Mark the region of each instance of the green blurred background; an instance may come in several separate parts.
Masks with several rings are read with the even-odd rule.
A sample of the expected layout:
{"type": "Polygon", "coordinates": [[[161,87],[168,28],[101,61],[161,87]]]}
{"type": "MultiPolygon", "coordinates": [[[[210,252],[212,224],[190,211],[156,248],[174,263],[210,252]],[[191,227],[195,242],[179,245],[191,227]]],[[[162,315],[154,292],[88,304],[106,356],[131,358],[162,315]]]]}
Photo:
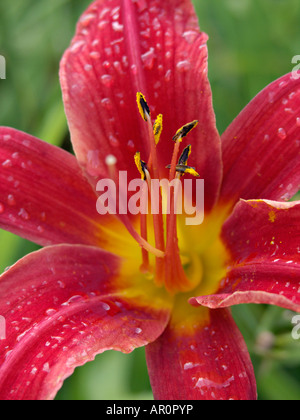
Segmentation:
{"type": "MultiPolygon", "coordinates": [[[[69,136],[62,104],[58,75],[59,60],[73,35],[77,19],[89,4],[90,0],[0,0],[0,52],[7,60],[7,80],[0,80],[0,125],[12,126],[70,150],[69,136]]],[[[213,92],[218,128],[221,133],[252,97],[273,80],[292,70],[291,57],[300,54],[300,0],[194,0],[202,30],[209,34],[209,74],[213,92]]],[[[280,308],[261,305],[242,305],[233,308],[233,314],[245,338],[253,361],[258,384],[259,398],[271,400],[300,400],[300,342],[291,338],[292,325],[290,321],[293,314],[280,308]]],[[[67,380],[56,399],[153,399],[147,374],[143,348],[129,355],[113,352],[108,352],[97,357],[95,361],[77,369],[72,377],[67,380]]],[[[37,249],[35,245],[6,232],[0,231],[0,272],[26,254],[37,249]]]]}

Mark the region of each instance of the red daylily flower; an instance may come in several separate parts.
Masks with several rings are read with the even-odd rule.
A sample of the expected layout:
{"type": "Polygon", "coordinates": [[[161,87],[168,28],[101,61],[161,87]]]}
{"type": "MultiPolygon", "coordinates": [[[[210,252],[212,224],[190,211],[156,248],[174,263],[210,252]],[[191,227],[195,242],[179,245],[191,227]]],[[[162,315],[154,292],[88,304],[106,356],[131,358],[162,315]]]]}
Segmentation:
{"type": "Polygon", "coordinates": [[[252,364],[244,341],[230,313],[229,306],[242,303],[261,303],[274,304],[296,311],[300,310],[299,230],[300,202],[286,203],[300,188],[300,80],[287,75],[268,86],[245,108],[220,138],[216,129],[210,86],[207,77],[207,36],[199,30],[192,3],[187,0],[96,0],[81,17],[74,40],[62,59],[60,73],[65,108],[76,158],[71,154],[11,128],[0,127],[0,226],[45,247],[23,258],[0,276],[0,307],[7,324],[7,339],[0,341],[0,399],[51,399],[75,368],[93,359],[95,355],[109,349],[127,352],[145,345],[151,384],[155,399],[256,399],[256,387],[252,364]],[[129,181],[138,175],[133,157],[137,151],[148,165],[151,177],[174,177],[180,144],[171,141],[179,127],[196,119],[199,125],[188,135],[192,148],[188,164],[195,168],[205,183],[205,220],[201,226],[186,226],[182,217],[171,214],[164,221],[159,214],[152,217],[99,215],[96,210],[97,193],[95,187],[99,179],[113,177],[118,170],[127,171],[129,181]],[[136,92],[144,92],[153,116],[163,113],[164,127],[159,143],[155,146],[148,113],[144,122],[139,116],[136,106],[136,92]],[[171,163],[170,171],[164,168],[171,163]]]}

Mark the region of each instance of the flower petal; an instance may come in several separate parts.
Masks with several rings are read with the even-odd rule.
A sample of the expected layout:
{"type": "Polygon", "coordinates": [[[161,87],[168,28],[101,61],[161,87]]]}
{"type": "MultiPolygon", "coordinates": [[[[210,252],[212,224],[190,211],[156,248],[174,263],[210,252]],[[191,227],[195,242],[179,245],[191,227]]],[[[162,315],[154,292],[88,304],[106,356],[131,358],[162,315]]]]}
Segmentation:
{"type": "Polygon", "coordinates": [[[56,245],[28,255],[1,276],[0,287],[0,300],[1,314],[5,317],[7,338],[0,342],[0,399],[49,399],[53,398],[67,376],[71,375],[75,367],[93,359],[95,355],[109,349],[113,349],[124,352],[129,352],[154,340],[162,333],[169,319],[169,304],[158,295],[145,294],[145,285],[133,287],[131,279],[122,275],[122,262],[119,258],[95,248],[81,245],[56,245]]]}
{"type": "Polygon", "coordinates": [[[243,303],[258,303],[273,304],[296,311],[300,311],[300,250],[299,246],[300,230],[300,202],[285,203],[257,200],[241,201],[236,207],[232,215],[225,224],[223,228],[223,239],[231,254],[231,260],[228,264],[228,272],[216,294],[209,296],[201,296],[191,300],[194,305],[200,304],[214,308],[223,307],[243,303]]]}
{"type": "Polygon", "coordinates": [[[217,310],[209,310],[205,308],[197,308],[198,314],[198,322],[194,325],[190,325],[182,319],[176,326],[172,321],[161,337],[153,343],[146,347],[147,362],[151,383],[155,398],[167,400],[173,399],[178,400],[201,400],[256,399],[256,385],[252,366],[246,346],[240,333],[228,310],[221,309],[217,310]]]}
{"type": "Polygon", "coordinates": [[[74,156],[58,148],[22,132],[10,128],[0,127],[0,227],[42,245],[47,245],[61,243],[77,243],[104,246],[107,241],[108,233],[104,225],[111,221],[110,217],[100,216],[96,210],[96,196],[87,180],[83,176],[74,156]]]}
{"type": "Polygon", "coordinates": [[[147,161],[149,154],[149,144],[146,124],[139,116],[136,101],[136,94],[139,90],[144,94],[152,112],[153,121],[158,114],[163,113],[164,127],[158,149],[161,172],[166,173],[165,166],[171,163],[173,145],[172,138],[180,126],[197,119],[200,125],[188,137],[193,149],[189,162],[205,180],[207,207],[211,207],[215,200],[219,189],[221,174],[221,163],[220,140],[216,129],[210,87],[207,77],[207,36],[199,31],[197,20],[192,4],[189,0],[143,0],[139,1],[125,0],[112,0],[108,2],[98,0],[84,13],[79,22],[75,38],[62,59],[60,74],[64,102],[75,152],[80,162],[91,176],[106,176],[107,172],[105,157],[112,153],[117,159],[119,169],[128,171],[129,180],[137,177],[138,173],[133,162],[134,152],[139,151],[143,160],[147,161]]]}
{"type": "Polygon", "coordinates": [[[222,136],[222,140],[224,171],[224,177],[221,196],[224,200],[236,202],[239,198],[248,199],[254,199],[259,198],[275,200],[287,200],[298,192],[300,184],[300,115],[299,111],[300,103],[300,79],[293,78],[292,74],[288,74],[268,86],[251,101],[225,132],[222,136]]]}

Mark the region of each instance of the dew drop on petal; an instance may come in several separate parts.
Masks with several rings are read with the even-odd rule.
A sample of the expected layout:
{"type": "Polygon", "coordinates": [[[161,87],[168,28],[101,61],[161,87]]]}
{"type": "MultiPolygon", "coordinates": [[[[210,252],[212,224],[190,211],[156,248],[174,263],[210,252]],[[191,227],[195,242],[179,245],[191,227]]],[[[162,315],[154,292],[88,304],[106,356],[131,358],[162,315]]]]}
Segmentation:
{"type": "Polygon", "coordinates": [[[108,304],[103,302],[102,305],[102,306],[105,311],[109,311],[111,309],[109,305],[108,304]]]}
{"type": "Polygon", "coordinates": [[[170,68],[169,71],[168,69],[165,75],[165,81],[168,82],[171,80],[172,72],[170,68]]]}
{"type": "Polygon", "coordinates": [[[278,137],[283,140],[286,139],[287,135],[285,130],[283,128],[279,128],[278,131],[278,137]]]}
{"type": "Polygon", "coordinates": [[[50,368],[49,363],[45,363],[43,366],[43,371],[47,373],[51,372],[50,371],[50,368]]]}
{"type": "Polygon", "coordinates": [[[181,72],[183,72],[187,71],[191,68],[191,64],[188,60],[185,60],[178,62],[176,66],[177,70],[181,72]]]}
{"type": "Polygon", "coordinates": [[[112,108],[112,104],[110,99],[109,98],[105,98],[101,100],[101,102],[102,106],[108,110],[111,110],[112,108]]]}
{"type": "Polygon", "coordinates": [[[109,137],[109,141],[111,145],[111,146],[116,147],[120,146],[119,145],[119,142],[116,137],[112,134],[110,134],[109,137]]]}
{"type": "Polygon", "coordinates": [[[93,69],[93,66],[89,64],[86,64],[84,67],[85,71],[89,72],[90,71],[93,69]]]}
{"type": "Polygon", "coordinates": [[[2,165],[4,168],[8,168],[12,167],[12,163],[10,159],[8,159],[2,163],[2,165]]]}
{"type": "Polygon", "coordinates": [[[101,56],[99,52],[97,51],[91,51],[90,54],[89,54],[92,59],[96,60],[100,58],[101,56]]]}
{"type": "Polygon", "coordinates": [[[13,206],[16,204],[15,197],[11,194],[9,194],[7,198],[8,205],[13,206]]]}
{"type": "Polygon", "coordinates": [[[29,220],[30,218],[30,217],[27,211],[23,208],[21,208],[18,214],[19,216],[25,220],[29,220]]]}
{"type": "Polygon", "coordinates": [[[37,228],[38,232],[40,233],[44,233],[45,229],[43,226],[39,225],[37,228]]]}
{"type": "Polygon", "coordinates": [[[141,55],[141,58],[145,68],[149,69],[150,71],[153,67],[155,58],[155,51],[153,47],[151,47],[147,52],[141,55]]]}
{"type": "Polygon", "coordinates": [[[114,81],[112,76],[107,74],[101,76],[101,81],[104,86],[108,87],[112,87],[114,81]]]}
{"type": "Polygon", "coordinates": [[[1,202],[0,205],[0,214],[3,214],[5,210],[5,208],[3,204],[1,202]]]}
{"type": "Polygon", "coordinates": [[[193,30],[191,30],[184,32],[182,35],[182,37],[190,44],[192,44],[196,39],[198,35],[198,33],[197,32],[193,30]]]}
{"type": "Polygon", "coordinates": [[[297,127],[298,125],[300,128],[300,117],[297,117],[296,120],[297,127]]]}
{"type": "Polygon", "coordinates": [[[122,32],[124,28],[124,26],[125,25],[121,24],[120,23],[115,21],[115,22],[112,23],[112,29],[116,32],[122,32]]]}
{"type": "Polygon", "coordinates": [[[133,141],[134,140],[129,140],[127,144],[128,149],[132,152],[136,151],[135,150],[135,145],[133,141]]]}

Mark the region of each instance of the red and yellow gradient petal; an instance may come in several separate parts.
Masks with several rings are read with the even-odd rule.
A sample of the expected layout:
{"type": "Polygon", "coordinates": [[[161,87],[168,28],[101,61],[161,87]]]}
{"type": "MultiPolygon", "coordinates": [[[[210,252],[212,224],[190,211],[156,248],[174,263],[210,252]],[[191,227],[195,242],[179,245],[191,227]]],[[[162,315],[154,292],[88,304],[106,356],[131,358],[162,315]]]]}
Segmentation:
{"type": "Polygon", "coordinates": [[[220,284],[219,288],[215,294],[198,296],[190,301],[194,305],[203,305],[213,308],[225,307],[243,303],[261,303],[277,305],[296,311],[300,311],[300,250],[299,246],[300,234],[299,226],[300,214],[300,202],[283,203],[264,200],[240,201],[236,206],[231,216],[223,226],[222,237],[224,244],[230,253],[227,263],[227,272],[220,284]]]}
{"type": "Polygon", "coordinates": [[[61,243],[95,245],[110,250],[121,248],[120,244],[130,238],[125,228],[113,216],[102,216],[97,213],[96,206],[97,196],[84,176],[74,156],[67,152],[20,131],[10,128],[0,127],[0,228],[7,230],[43,246],[61,243]]]}
{"type": "Polygon", "coordinates": [[[105,157],[112,153],[117,159],[117,169],[128,170],[128,180],[138,177],[133,160],[134,152],[139,151],[143,160],[147,161],[149,157],[149,146],[147,126],[138,114],[136,103],[136,92],[143,92],[150,107],[153,123],[158,114],[163,114],[164,127],[157,149],[161,170],[166,174],[165,166],[171,163],[173,145],[172,138],[178,129],[185,124],[196,119],[200,122],[198,128],[188,137],[193,149],[190,162],[205,180],[206,207],[211,209],[217,198],[221,180],[221,145],[215,122],[211,91],[207,76],[207,35],[200,32],[194,8],[189,0],[145,0],[137,2],[130,0],[98,0],[93,3],[80,19],[75,36],[61,63],[60,76],[64,102],[74,148],[77,158],[91,177],[107,177],[105,157]]]}
{"type": "Polygon", "coordinates": [[[175,311],[166,331],[154,342],[146,346],[146,355],[151,384],[155,399],[162,400],[249,400],[256,399],[256,384],[251,361],[244,341],[235,323],[227,309],[211,310],[207,308],[186,308],[186,317],[178,316],[175,311]]]}
{"type": "Polygon", "coordinates": [[[82,245],[58,245],[44,248],[23,258],[1,276],[0,287],[0,308],[6,322],[6,339],[0,341],[0,396],[2,400],[19,399],[50,399],[54,397],[66,377],[70,376],[76,367],[94,359],[95,355],[109,349],[113,349],[127,353],[156,339],[164,330],[169,319],[171,304],[163,293],[147,284],[127,276],[127,271],[120,258],[96,248],[82,245]]]}
{"type": "Polygon", "coordinates": [[[292,74],[287,74],[269,85],[252,100],[232,123],[222,136],[222,148],[224,171],[224,175],[221,193],[221,200],[234,204],[240,199],[254,199],[287,200],[293,197],[298,192],[300,183],[300,120],[298,111],[300,106],[300,79],[295,78],[292,74]]]}

